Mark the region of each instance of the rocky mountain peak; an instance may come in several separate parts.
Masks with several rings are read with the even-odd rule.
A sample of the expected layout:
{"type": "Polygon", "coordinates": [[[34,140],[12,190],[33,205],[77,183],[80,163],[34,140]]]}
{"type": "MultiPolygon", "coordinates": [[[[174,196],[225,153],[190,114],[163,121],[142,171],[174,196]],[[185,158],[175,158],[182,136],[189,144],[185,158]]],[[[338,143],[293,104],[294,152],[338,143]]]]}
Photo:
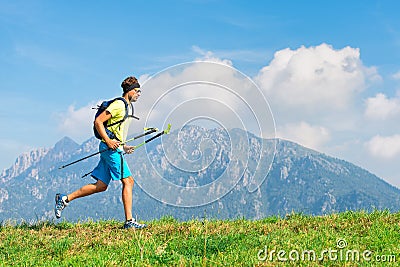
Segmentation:
{"type": "Polygon", "coordinates": [[[63,137],[62,139],[57,142],[54,146],[53,151],[57,151],[62,150],[64,151],[66,149],[76,150],[79,146],[75,141],[68,137],[63,137]]]}
{"type": "Polygon", "coordinates": [[[32,150],[29,152],[25,152],[18,156],[14,164],[8,169],[3,170],[1,176],[0,175],[0,180],[4,181],[4,182],[13,178],[19,175],[29,168],[30,167],[39,162],[47,155],[50,150],[51,149],[43,148],[40,148],[32,150]]]}

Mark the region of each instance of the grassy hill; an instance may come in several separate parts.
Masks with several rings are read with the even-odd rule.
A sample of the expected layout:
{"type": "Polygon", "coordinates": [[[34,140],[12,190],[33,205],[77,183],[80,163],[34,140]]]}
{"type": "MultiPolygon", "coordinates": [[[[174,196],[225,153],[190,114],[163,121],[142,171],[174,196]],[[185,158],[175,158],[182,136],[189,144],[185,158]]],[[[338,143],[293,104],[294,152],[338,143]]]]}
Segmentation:
{"type": "Polygon", "coordinates": [[[271,217],[253,221],[242,219],[224,221],[209,219],[180,222],[171,217],[165,217],[159,220],[148,222],[149,228],[138,231],[121,229],[122,223],[115,221],[85,222],[72,224],[68,222],[55,223],[49,222],[24,223],[15,225],[11,222],[3,222],[0,227],[0,266],[357,266],[398,266],[400,259],[400,213],[391,213],[387,211],[361,212],[347,212],[316,217],[299,214],[291,214],[284,217],[271,217]]]}

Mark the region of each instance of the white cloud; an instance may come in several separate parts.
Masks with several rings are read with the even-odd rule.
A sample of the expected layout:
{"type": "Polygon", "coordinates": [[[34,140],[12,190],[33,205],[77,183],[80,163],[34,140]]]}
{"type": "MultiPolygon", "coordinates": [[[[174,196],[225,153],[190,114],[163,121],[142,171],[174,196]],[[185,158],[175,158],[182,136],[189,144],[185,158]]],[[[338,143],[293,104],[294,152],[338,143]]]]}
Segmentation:
{"type": "Polygon", "coordinates": [[[377,135],[370,139],[367,143],[366,141],[365,146],[370,154],[375,157],[386,159],[391,159],[399,155],[400,155],[400,135],[395,135],[383,137],[379,135],[377,135]]]}
{"type": "Polygon", "coordinates": [[[93,135],[92,128],[95,111],[91,108],[96,107],[96,103],[89,103],[88,105],[77,109],[74,105],[69,106],[67,111],[63,113],[57,114],[55,115],[59,121],[58,130],[62,132],[63,134],[72,138],[78,141],[83,141],[89,138],[93,135]]]}
{"type": "Polygon", "coordinates": [[[290,140],[312,149],[320,150],[325,143],[329,141],[331,137],[328,129],[324,127],[320,126],[313,126],[303,121],[298,123],[290,123],[278,128],[277,133],[277,137],[284,139],[290,140]]]}
{"type": "Polygon", "coordinates": [[[207,117],[219,123],[222,127],[231,128],[240,128],[248,130],[256,134],[262,134],[266,137],[274,137],[275,129],[269,107],[260,91],[250,79],[233,68],[230,61],[218,58],[210,59],[212,53],[204,52],[205,57],[192,62],[176,65],[166,69],[156,74],[142,84],[143,89],[141,98],[136,105],[139,118],[145,119],[132,126],[137,128],[141,123],[145,123],[149,126],[154,126],[158,127],[167,121],[178,127],[198,117],[207,117]]]}
{"type": "Polygon", "coordinates": [[[380,79],[375,68],[367,68],[361,62],[359,49],[348,47],[338,50],[333,49],[330,45],[322,44],[321,45],[307,48],[303,46],[296,50],[292,50],[288,48],[276,52],[273,59],[268,66],[261,69],[256,79],[269,98],[279,106],[283,106],[292,109],[296,109],[300,108],[310,110],[342,109],[348,106],[354,95],[364,90],[367,86],[367,81],[380,79]]]}
{"type": "Polygon", "coordinates": [[[197,53],[200,54],[201,57],[200,58],[196,58],[196,61],[207,61],[219,63],[224,64],[229,66],[233,66],[233,64],[231,60],[226,59],[222,59],[218,57],[211,51],[206,51],[197,46],[192,46],[192,50],[197,53]]]}
{"type": "Polygon", "coordinates": [[[390,99],[385,95],[381,93],[379,93],[374,97],[368,98],[365,102],[366,106],[365,111],[364,113],[366,117],[373,119],[386,119],[400,114],[400,98],[394,98],[390,99]]]}
{"type": "Polygon", "coordinates": [[[397,72],[392,75],[392,78],[396,80],[400,80],[400,71],[397,72]]]}

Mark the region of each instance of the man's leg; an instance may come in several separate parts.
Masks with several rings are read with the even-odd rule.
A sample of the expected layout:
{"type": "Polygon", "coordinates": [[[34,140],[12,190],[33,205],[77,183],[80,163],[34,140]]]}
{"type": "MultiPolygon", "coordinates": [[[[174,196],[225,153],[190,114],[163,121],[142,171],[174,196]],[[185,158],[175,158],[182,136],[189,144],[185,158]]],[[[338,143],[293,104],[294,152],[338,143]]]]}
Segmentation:
{"type": "Polygon", "coordinates": [[[89,184],[84,186],[79,189],[68,195],[68,202],[74,200],[74,199],[90,195],[95,193],[102,192],[106,190],[108,186],[103,182],[101,180],[97,180],[97,182],[93,184],[89,184]]]}
{"type": "Polygon", "coordinates": [[[81,197],[87,196],[92,194],[104,191],[107,189],[107,184],[106,184],[100,180],[97,180],[97,182],[93,184],[89,184],[84,186],[72,193],[67,196],[68,195],[59,194],[61,193],[56,194],[55,201],[55,207],[54,209],[55,215],[57,219],[61,218],[61,213],[64,208],[68,205],[68,203],[74,199],[81,197]]]}
{"type": "Polygon", "coordinates": [[[132,193],[134,182],[132,175],[121,180],[122,182],[122,198],[124,209],[126,221],[130,220],[133,218],[132,213],[132,193]]]}

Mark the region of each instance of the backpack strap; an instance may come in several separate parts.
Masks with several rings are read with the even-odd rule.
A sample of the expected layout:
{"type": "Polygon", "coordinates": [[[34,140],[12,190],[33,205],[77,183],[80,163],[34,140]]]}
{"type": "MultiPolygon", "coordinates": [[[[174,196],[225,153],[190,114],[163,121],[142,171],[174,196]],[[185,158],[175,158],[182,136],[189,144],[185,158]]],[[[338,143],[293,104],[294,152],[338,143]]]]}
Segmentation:
{"type": "Polygon", "coordinates": [[[129,114],[128,117],[133,118],[138,120],[140,119],[136,116],[134,116],[134,110],[133,103],[130,103],[131,107],[131,111],[133,111],[131,113],[133,114],[129,114]]]}
{"type": "Polygon", "coordinates": [[[112,123],[108,125],[107,126],[107,127],[112,126],[119,124],[122,124],[128,117],[137,119],[138,121],[139,119],[139,118],[133,115],[134,113],[134,108],[132,103],[130,103],[132,112],[131,112],[132,114],[129,114],[128,103],[123,97],[118,97],[113,100],[113,102],[117,100],[120,100],[124,102],[125,106],[125,113],[124,117],[120,120],[112,123]]]}
{"type": "Polygon", "coordinates": [[[120,100],[124,102],[125,106],[125,113],[124,117],[120,120],[112,123],[111,124],[107,124],[107,127],[116,125],[122,123],[127,117],[127,111],[128,113],[127,108],[128,104],[124,98],[122,97],[117,97],[119,98],[115,98],[112,102],[117,101],[115,100],[120,100]]]}

